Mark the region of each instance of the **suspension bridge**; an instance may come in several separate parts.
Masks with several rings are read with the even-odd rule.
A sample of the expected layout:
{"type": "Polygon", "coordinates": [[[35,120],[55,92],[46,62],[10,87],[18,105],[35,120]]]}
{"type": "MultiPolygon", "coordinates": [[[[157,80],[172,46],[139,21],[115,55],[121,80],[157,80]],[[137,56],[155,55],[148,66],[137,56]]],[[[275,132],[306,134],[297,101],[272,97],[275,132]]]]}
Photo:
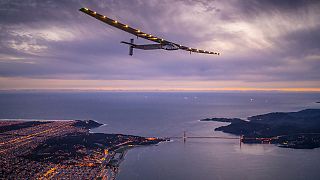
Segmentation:
{"type": "Polygon", "coordinates": [[[229,140],[238,139],[241,147],[241,143],[253,143],[251,142],[257,143],[259,142],[263,144],[269,144],[277,142],[280,138],[288,137],[292,136],[296,136],[315,135],[320,135],[320,133],[304,133],[288,134],[280,135],[272,137],[246,137],[242,135],[241,135],[238,137],[219,136],[192,136],[194,135],[188,136],[186,135],[186,131],[184,131],[183,134],[183,136],[178,136],[168,137],[171,139],[183,139],[183,142],[186,142],[187,139],[224,139],[229,140]]]}
{"type": "Polygon", "coordinates": [[[194,135],[188,136],[186,135],[186,131],[184,131],[183,134],[183,136],[177,136],[167,137],[170,139],[183,139],[183,140],[185,143],[187,139],[226,139],[231,140],[236,139],[240,141],[241,143],[243,139],[243,136],[242,135],[238,137],[234,137],[222,136],[192,136],[194,135]]]}

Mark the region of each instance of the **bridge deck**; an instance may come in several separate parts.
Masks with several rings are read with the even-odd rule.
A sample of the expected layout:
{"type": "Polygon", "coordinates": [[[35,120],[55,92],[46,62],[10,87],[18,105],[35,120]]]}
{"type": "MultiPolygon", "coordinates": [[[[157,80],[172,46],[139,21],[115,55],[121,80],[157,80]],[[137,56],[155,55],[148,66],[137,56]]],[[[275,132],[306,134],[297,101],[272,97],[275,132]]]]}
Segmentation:
{"type": "Polygon", "coordinates": [[[237,137],[223,137],[209,136],[189,136],[187,137],[168,137],[171,139],[179,139],[188,138],[186,139],[193,138],[206,138],[221,139],[241,139],[237,137]]]}

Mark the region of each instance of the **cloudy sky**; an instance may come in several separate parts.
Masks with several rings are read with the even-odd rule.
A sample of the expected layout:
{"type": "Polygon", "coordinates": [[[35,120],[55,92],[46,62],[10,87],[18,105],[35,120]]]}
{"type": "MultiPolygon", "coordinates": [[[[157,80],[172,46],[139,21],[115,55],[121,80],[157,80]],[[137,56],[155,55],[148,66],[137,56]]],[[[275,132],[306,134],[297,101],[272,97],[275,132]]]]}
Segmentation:
{"type": "MultiPolygon", "coordinates": [[[[320,1],[294,0],[136,0],[0,0],[0,89],[89,89],[112,90],[265,90],[320,91],[320,1]],[[144,31],[184,45],[196,48],[221,52],[221,56],[198,54],[190,54],[184,51],[167,51],[163,50],[149,51],[135,50],[134,57],[128,56],[128,47],[119,42],[133,37],[129,34],[121,31],[100,22],[77,10],[82,7],[86,7],[114,19],[144,31]]],[[[136,43],[150,43],[139,38],[136,43]]]]}

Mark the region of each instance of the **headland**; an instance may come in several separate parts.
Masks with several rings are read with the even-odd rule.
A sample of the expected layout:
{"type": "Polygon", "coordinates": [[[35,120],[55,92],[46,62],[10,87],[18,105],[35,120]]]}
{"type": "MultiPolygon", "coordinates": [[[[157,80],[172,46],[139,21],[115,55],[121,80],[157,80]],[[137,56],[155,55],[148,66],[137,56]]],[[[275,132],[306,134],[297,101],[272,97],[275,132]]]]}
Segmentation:
{"type": "Polygon", "coordinates": [[[245,143],[266,143],[277,144],[281,147],[287,148],[304,149],[311,149],[320,147],[320,109],[306,109],[301,111],[295,112],[277,112],[253,116],[248,118],[248,120],[243,120],[239,118],[208,118],[200,120],[202,121],[207,121],[230,122],[231,124],[224,126],[219,127],[214,130],[219,131],[236,135],[242,136],[241,140],[245,143]]]}
{"type": "Polygon", "coordinates": [[[13,121],[7,120],[5,121],[0,121],[0,155],[1,165],[0,179],[58,179],[62,178],[71,179],[111,179],[115,177],[118,171],[119,164],[123,158],[125,153],[128,149],[138,145],[149,145],[168,140],[154,137],[148,138],[130,135],[118,134],[90,133],[89,130],[103,125],[92,120],[80,120],[34,121],[13,121]]]}

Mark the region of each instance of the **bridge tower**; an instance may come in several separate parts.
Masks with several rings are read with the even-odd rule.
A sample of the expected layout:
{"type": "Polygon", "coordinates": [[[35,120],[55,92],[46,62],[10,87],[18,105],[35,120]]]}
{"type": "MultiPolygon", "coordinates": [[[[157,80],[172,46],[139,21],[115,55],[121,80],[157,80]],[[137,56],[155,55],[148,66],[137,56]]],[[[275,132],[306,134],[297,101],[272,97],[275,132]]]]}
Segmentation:
{"type": "Polygon", "coordinates": [[[241,145],[244,139],[244,135],[240,135],[239,140],[240,147],[241,149],[241,145]]]}
{"type": "Polygon", "coordinates": [[[244,139],[244,135],[240,135],[239,140],[240,138],[240,144],[244,139]]]}
{"type": "Polygon", "coordinates": [[[186,137],[187,139],[186,135],[186,131],[185,130],[183,134],[183,138],[184,144],[186,141],[186,137]]]}

